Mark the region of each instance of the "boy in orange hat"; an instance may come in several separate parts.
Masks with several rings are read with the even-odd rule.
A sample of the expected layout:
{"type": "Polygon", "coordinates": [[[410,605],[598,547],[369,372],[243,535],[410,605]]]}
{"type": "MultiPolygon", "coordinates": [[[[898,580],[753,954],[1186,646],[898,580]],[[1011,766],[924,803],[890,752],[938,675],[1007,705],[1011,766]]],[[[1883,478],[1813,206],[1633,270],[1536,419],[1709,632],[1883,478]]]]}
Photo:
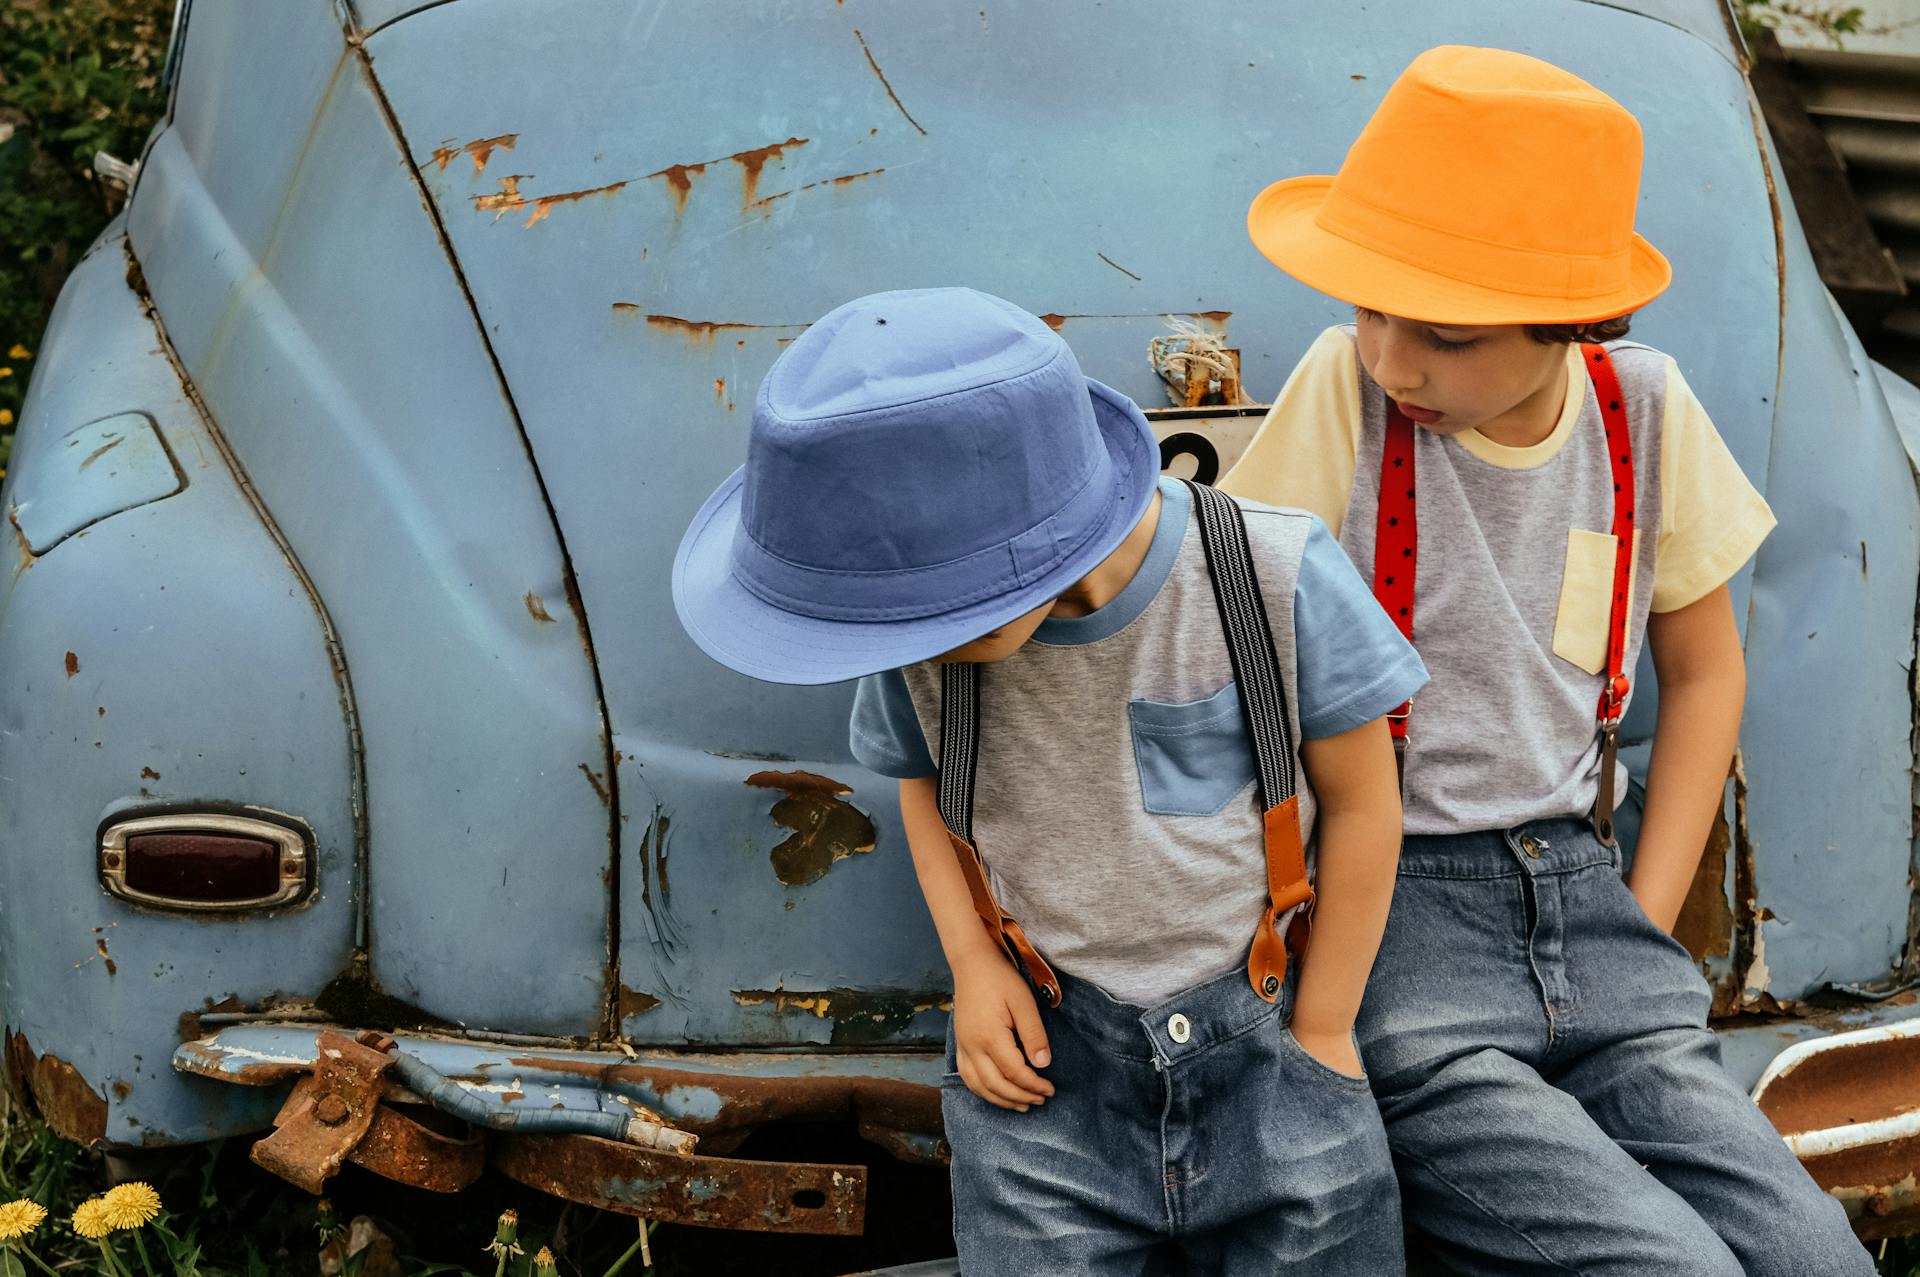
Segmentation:
{"type": "Polygon", "coordinates": [[[1867,1274],[1874,1271],[1839,1205],[1820,1191],[1719,1061],[1703,977],[1670,934],[1721,798],[1746,690],[1742,653],[1726,585],[1774,524],[1670,358],[1624,338],[1629,314],[1665,290],[1669,265],[1633,228],[1642,149],[1637,121],[1603,92],[1550,64],[1511,52],[1443,46],[1419,56],[1394,85],[1334,176],[1295,177],[1262,191],[1248,214],[1255,246],[1290,275],[1355,307],[1356,319],[1316,341],[1223,488],[1239,495],[1320,514],[1426,662],[1432,683],[1390,718],[1402,756],[1406,835],[1390,920],[1356,1028],[1400,1173],[1407,1217],[1452,1269],[1475,1273],[1867,1274]],[[1625,880],[1613,832],[1617,731],[1643,639],[1661,679],[1658,718],[1638,849],[1625,880]]]}

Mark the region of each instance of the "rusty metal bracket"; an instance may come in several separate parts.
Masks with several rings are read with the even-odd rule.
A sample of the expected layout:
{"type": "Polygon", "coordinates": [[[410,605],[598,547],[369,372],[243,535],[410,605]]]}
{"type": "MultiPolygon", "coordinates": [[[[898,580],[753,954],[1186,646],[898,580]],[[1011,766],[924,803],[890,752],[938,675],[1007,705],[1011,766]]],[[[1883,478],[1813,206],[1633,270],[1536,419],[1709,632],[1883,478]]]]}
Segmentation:
{"type": "Polygon", "coordinates": [[[258,1164],[316,1196],[370,1131],[385,1091],[384,1073],[392,1065],[392,1039],[370,1031],[353,1038],[328,1030],[317,1039],[318,1055],[312,1072],[299,1079],[275,1120],[276,1131],[254,1144],[250,1156],[258,1164]]]}
{"type": "Polygon", "coordinates": [[[563,1198],[618,1213],[704,1227],[824,1235],[859,1235],[864,1229],[866,1170],[860,1166],[742,1160],[660,1152],[587,1135],[521,1136],[495,1134],[490,1137],[493,1166],[520,1183],[563,1198]]]}
{"type": "Polygon", "coordinates": [[[454,1194],[476,1181],[484,1169],[486,1157],[484,1138],[469,1125],[462,1137],[442,1134],[385,1104],[378,1107],[368,1131],[348,1156],[354,1163],[383,1177],[434,1192],[454,1194]]]}

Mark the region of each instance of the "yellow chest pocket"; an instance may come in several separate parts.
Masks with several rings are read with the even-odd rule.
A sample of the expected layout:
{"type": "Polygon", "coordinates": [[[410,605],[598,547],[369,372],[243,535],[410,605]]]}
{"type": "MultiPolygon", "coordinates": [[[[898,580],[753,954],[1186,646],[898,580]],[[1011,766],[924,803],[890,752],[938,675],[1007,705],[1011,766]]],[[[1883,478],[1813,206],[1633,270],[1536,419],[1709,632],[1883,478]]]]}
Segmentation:
{"type": "MultiPolygon", "coordinates": [[[[1576,528],[1570,529],[1552,647],[1554,654],[1589,674],[1604,672],[1617,540],[1612,534],[1576,528]]],[[[1631,600],[1633,574],[1637,573],[1639,531],[1634,532],[1634,569],[1630,575],[1629,596],[1631,600]]]]}

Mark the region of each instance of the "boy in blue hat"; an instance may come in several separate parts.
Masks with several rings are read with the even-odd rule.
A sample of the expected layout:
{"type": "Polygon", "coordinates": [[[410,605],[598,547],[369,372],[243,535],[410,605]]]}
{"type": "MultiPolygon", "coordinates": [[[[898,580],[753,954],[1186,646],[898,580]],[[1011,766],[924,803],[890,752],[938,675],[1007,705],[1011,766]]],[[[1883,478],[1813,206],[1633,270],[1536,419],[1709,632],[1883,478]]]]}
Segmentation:
{"type": "Polygon", "coordinates": [[[1158,448],[1141,412],[1122,396],[1083,376],[1066,344],[1040,321],[1000,299],[959,288],[862,297],[823,317],[775,362],[757,396],[747,462],[706,503],[684,538],[674,571],[674,601],[689,635],[716,660],[770,682],[820,683],[859,678],[851,747],[868,768],[896,778],[913,861],[955,980],[943,1113],[953,1154],[955,1231],[968,1273],[1395,1273],[1403,1267],[1397,1188],[1351,1031],[1391,896],[1401,817],[1385,713],[1425,684],[1422,666],[1318,520],[1157,477],[1158,448]],[[1316,901],[1312,955],[1304,957],[1305,905],[1316,901]],[[1317,829],[1318,881],[1309,886],[1308,833],[1317,829]]]}

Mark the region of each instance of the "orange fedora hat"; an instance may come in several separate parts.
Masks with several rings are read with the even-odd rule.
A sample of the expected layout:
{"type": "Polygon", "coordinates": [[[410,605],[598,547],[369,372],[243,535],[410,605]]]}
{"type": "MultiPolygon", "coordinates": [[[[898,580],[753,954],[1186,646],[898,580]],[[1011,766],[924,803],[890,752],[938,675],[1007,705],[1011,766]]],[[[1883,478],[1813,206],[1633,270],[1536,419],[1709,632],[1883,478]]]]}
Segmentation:
{"type": "Polygon", "coordinates": [[[1262,190],[1248,211],[1249,234],[1262,255],[1305,284],[1351,304],[1419,321],[1458,325],[1589,322],[1630,312],[1661,294],[1672,278],[1668,261],[1633,229],[1642,159],[1641,129],[1631,113],[1587,82],[1542,60],[1503,50],[1444,45],[1421,54],[1398,78],[1351,148],[1337,175],[1292,177],[1262,190]]]}

